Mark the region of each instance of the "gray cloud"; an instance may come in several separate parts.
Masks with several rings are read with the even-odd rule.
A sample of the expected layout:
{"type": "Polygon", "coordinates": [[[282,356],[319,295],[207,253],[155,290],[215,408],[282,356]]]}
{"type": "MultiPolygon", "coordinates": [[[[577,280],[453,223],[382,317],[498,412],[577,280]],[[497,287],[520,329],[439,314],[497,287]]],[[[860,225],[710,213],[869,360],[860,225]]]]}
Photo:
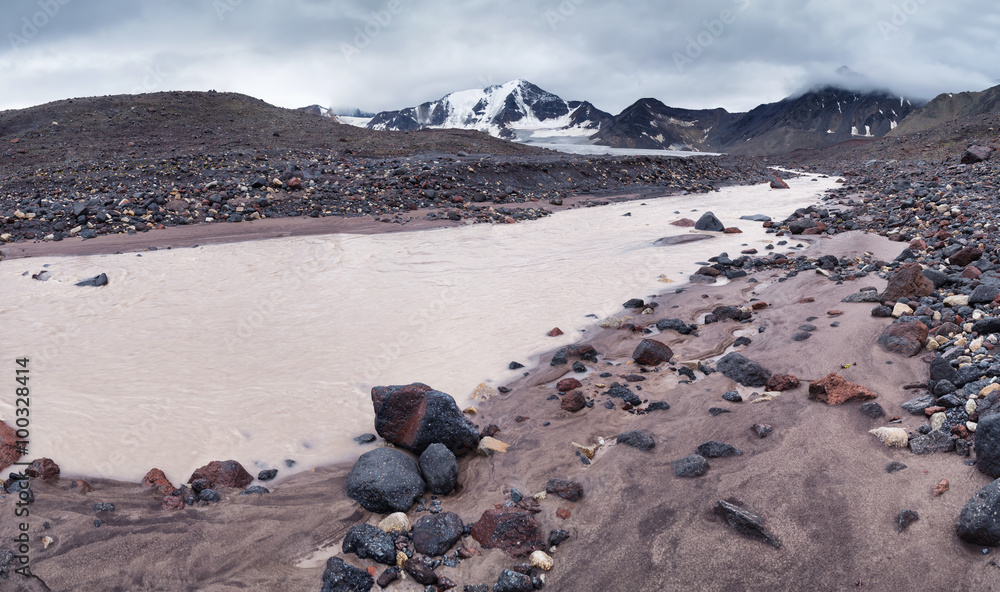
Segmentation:
{"type": "Polygon", "coordinates": [[[828,80],[842,64],[869,77],[873,85],[918,98],[931,98],[938,93],[985,89],[1000,80],[1000,44],[996,40],[1000,8],[988,1],[947,2],[943,0],[735,0],[667,1],[527,0],[445,2],[441,0],[176,0],[167,2],[148,0],[16,0],[0,6],[0,76],[4,82],[0,108],[22,107],[67,97],[178,89],[240,91],[289,108],[313,103],[375,110],[398,108],[441,97],[448,92],[523,78],[568,99],[585,99],[614,114],[641,97],[653,97],[679,107],[725,107],[735,112],[782,98],[810,84],[828,80]]]}

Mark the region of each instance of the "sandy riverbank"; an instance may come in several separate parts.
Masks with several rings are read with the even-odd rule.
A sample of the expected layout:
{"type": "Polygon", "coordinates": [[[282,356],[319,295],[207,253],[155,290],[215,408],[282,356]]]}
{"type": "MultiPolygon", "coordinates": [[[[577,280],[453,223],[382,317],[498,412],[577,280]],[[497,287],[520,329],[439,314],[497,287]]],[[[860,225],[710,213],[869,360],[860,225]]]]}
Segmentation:
{"type": "MultiPolygon", "coordinates": [[[[604,407],[603,385],[635,370],[626,362],[642,335],[623,330],[602,330],[589,339],[602,357],[582,383],[595,407],[571,414],[561,410],[550,382],[572,373],[569,366],[542,366],[511,386],[513,391],[480,405],[477,425],[497,424],[510,450],[489,458],[460,458],[459,491],[442,498],[444,510],[458,513],[466,524],[504,500],[511,487],[536,494],[550,477],[571,478],[584,484],[585,497],[575,504],[550,496],[536,517],[544,532],[561,527],[572,534],[554,553],[555,567],[547,576],[547,590],[730,590],[853,589],[860,585],[875,590],[950,589],[986,590],[997,574],[986,556],[958,540],[953,527],[962,506],[988,479],[953,455],[913,456],[908,450],[887,449],[866,431],[885,423],[860,414],[857,403],[834,408],[807,399],[807,382],[834,371],[877,392],[889,416],[901,415],[905,429],[916,429],[919,419],[898,408],[912,394],[901,387],[925,379],[927,363],[882,351],[874,342],[887,320],[870,318],[870,306],[839,301],[864,285],[885,286],[877,277],[836,285],[818,274],[803,274],[778,284],[779,271],[764,271],[755,285],[742,278],[724,286],[695,287],[657,298],[657,313],[640,321],[677,317],[691,323],[718,305],[746,305],[754,297],[770,305],[754,314],[750,345],[738,350],[775,372],[796,374],[804,384],[770,402],[730,404],[720,397],[735,384],[718,373],[681,385],[675,372],[647,373],[640,397],[669,402],[671,409],[640,416],[604,407]],[[759,515],[784,547],[776,549],[733,532],[711,513],[716,500],[733,499],[759,515]],[[676,478],[669,464],[710,439],[741,448],[743,456],[710,460],[709,472],[695,479],[676,478]],[[592,444],[635,428],[652,434],[657,446],[647,453],[625,446],[608,446],[586,467],[570,443],[592,444]],[[900,535],[894,519],[901,509],[917,510],[921,519],[900,535]],[[812,316],[818,329],[807,342],[792,342],[791,335],[812,316]],[[760,440],[749,429],[753,423],[772,423],[775,432],[760,440]],[[937,499],[931,488],[946,477],[952,489],[937,499]],[[889,475],[884,468],[891,461],[905,462],[909,468],[889,475]],[[726,407],[732,412],[712,417],[709,407],[726,407]],[[572,510],[568,520],[555,516],[559,507],[572,510]],[[835,319],[826,313],[835,308],[846,312],[835,319]]],[[[31,567],[45,584],[23,584],[22,590],[318,590],[325,558],[336,553],[347,529],[359,522],[378,522],[343,493],[347,467],[332,467],[292,476],[270,485],[272,494],[242,497],[230,490],[221,503],[169,512],[159,509],[160,496],[133,484],[93,481],[94,492],[83,495],[64,479],[55,485],[37,483],[31,515],[32,531],[56,540],[47,550],[33,546],[31,567]],[[97,516],[91,508],[97,502],[114,502],[117,510],[97,516]]],[[[727,321],[702,327],[697,337],[668,332],[655,337],[672,347],[677,361],[710,360],[722,353],[747,326],[727,321]]],[[[867,251],[892,259],[903,246],[871,235],[852,233],[818,241],[808,255],[857,256],[867,251]]],[[[515,561],[498,550],[481,550],[483,555],[437,571],[458,583],[490,583],[515,561]]],[[[13,538],[13,520],[0,521],[0,538],[13,538]]],[[[389,586],[390,590],[423,590],[409,580],[389,586]]],[[[0,511],[13,516],[13,497],[0,502],[0,511]]],[[[347,562],[364,567],[374,564],[346,555],[347,562]]]]}

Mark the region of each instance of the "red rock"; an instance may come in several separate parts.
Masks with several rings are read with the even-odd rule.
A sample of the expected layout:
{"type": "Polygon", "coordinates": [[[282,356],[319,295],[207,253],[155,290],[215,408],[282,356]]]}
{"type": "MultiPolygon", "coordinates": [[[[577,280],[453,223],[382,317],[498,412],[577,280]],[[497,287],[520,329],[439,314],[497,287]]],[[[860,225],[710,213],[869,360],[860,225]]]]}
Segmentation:
{"type": "Polygon", "coordinates": [[[571,514],[571,510],[568,508],[559,508],[556,512],[557,517],[562,518],[560,519],[566,520],[570,518],[571,514]]]}
{"type": "Polygon", "coordinates": [[[294,191],[302,189],[302,182],[300,178],[296,177],[293,177],[287,181],[287,188],[294,191]]]}
{"type": "Polygon", "coordinates": [[[967,265],[963,270],[961,277],[969,279],[978,279],[983,273],[977,268],[971,265],[967,265]]]}
{"type": "Polygon", "coordinates": [[[586,360],[596,362],[597,360],[597,352],[594,346],[587,344],[579,345],[581,344],[567,345],[567,357],[577,357],[586,360]]]}
{"type": "Polygon", "coordinates": [[[537,550],[542,550],[546,548],[541,531],[532,514],[520,508],[505,508],[497,510],[488,510],[484,512],[479,520],[472,525],[471,536],[484,548],[497,548],[516,558],[525,557],[537,550]]]}
{"type": "Polygon", "coordinates": [[[751,255],[759,253],[758,252],[758,250],[754,248],[749,248],[751,249],[745,249],[741,251],[741,254],[747,255],[751,255]]]}
{"type": "Polygon", "coordinates": [[[184,502],[181,496],[167,496],[162,499],[161,505],[161,509],[166,510],[178,510],[184,508],[184,502]]]}
{"type": "Polygon", "coordinates": [[[373,577],[374,577],[378,569],[374,566],[369,566],[367,569],[368,574],[373,577]]]}
{"type": "Polygon", "coordinates": [[[933,488],[933,496],[938,497],[944,494],[950,488],[950,484],[947,479],[943,479],[933,488]]]}
{"type": "Polygon", "coordinates": [[[476,548],[472,547],[463,547],[458,548],[458,555],[463,559],[468,559],[481,554],[476,548]]]}
{"type": "Polygon", "coordinates": [[[29,467],[23,472],[31,478],[39,478],[45,481],[57,481],[60,473],[60,469],[57,464],[50,459],[46,458],[34,460],[29,467]]]}
{"type": "Polygon", "coordinates": [[[934,290],[934,284],[922,275],[922,267],[916,263],[911,263],[905,265],[889,277],[887,289],[881,294],[882,301],[896,301],[903,297],[913,300],[918,300],[922,297],[930,295],[934,290]]]}
{"type": "Polygon", "coordinates": [[[153,488],[162,495],[168,496],[176,489],[168,480],[160,469],[154,468],[147,473],[142,480],[142,485],[153,488]]]}
{"type": "Polygon", "coordinates": [[[252,482],[253,478],[240,463],[234,460],[214,461],[194,471],[188,482],[189,483],[201,478],[207,479],[214,490],[219,487],[244,488],[252,482]]]}
{"type": "Polygon", "coordinates": [[[75,480],[71,482],[70,487],[72,489],[79,489],[80,492],[85,494],[94,491],[94,489],[87,481],[83,480],[75,480]]]}
{"type": "Polygon", "coordinates": [[[797,302],[800,304],[812,303],[816,300],[812,297],[807,297],[802,299],[801,299],[797,302]]]}
{"type": "Polygon", "coordinates": [[[880,345],[889,352],[902,354],[912,357],[923,351],[928,335],[928,327],[920,321],[898,322],[888,326],[877,340],[880,345]]]}
{"type": "Polygon", "coordinates": [[[15,429],[11,427],[4,422],[0,422],[0,471],[4,470],[20,460],[23,452],[17,445],[18,440],[15,429]]]}
{"type": "Polygon", "coordinates": [[[693,227],[697,224],[695,221],[687,218],[682,218],[682,219],[669,223],[674,226],[683,227],[693,227]]]}
{"type": "Polygon", "coordinates": [[[924,240],[918,238],[913,240],[909,245],[910,250],[924,250],[928,247],[924,240]]]}
{"type": "Polygon", "coordinates": [[[566,411],[571,412],[576,412],[582,410],[586,405],[586,400],[584,394],[580,391],[572,391],[564,396],[561,403],[561,408],[566,411]]]}
{"type": "Polygon", "coordinates": [[[584,495],[583,487],[580,483],[566,479],[552,478],[547,483],[546,488],[546,492],[550,494],[554,494],[569,501],[576,502],[584,495]]]}
{"type": "Polygon", "coordinates": [[[935,413],[942,412],[946,411],[946,408],[939,406],[934,406],[930,407],[924,408],[924,412],[927,417],[934,415],[935,413]]]}
{"type": "Polygon", "coordinates": [[[951,430],[951,434],[959,438],[963,439],[967,439],[969,436],[969,431],[965,425],[959,424],[960,425],[953,426],[951,430]]]}
{"type": "Polygon", "coordinates": [[[727,227],[723,230],[724,234],[741,234],[742,232],[743,231],[736,227],[727,227]]]}
{"type": "Polygon", "coordinates": [[[558,391],[563,392],[568,392],[582,387],[582,383],[578,379],[571,377],[560,380],[556,387],[558,391]]]}
{"type": "Polygon", "coordinates": [[[834,372],[821,379],[810,383],[809,388],[809,398],[818,400],[831,405],[839,405],[847,402],[873,399],[877,397],[877,394],[860,385],[849,382],[834,372]]]}
{"type": "Polygon", "coordinates": [[[792,375],[786,374],[775,374],[770,377],[765,384],[765,388],[769,391],[778,391],[780,392],[790,390],[796,388],[801,384],[798,378],[792,375]]]}
{"type": "Polygon", "coordinates": [[[634,351],[632,356],[634,361],[638,364],[643,365],[657,365],[664,362],[668,362],[673,356],[672,350],[667,346],[661,342],[649,339],[643,339],[634,351]]]}
{"type": "Polygon", "coordinates": [[[563,335],[563,332],[557,327],[550,330],[547,334],[547,336],[554,337],[558,336],[563,335]]]}
{"type": "Polygon", "coordinates": [[[790,189],[787,183],[779,177],[774,176],[770,183],[770,187],[773,189],[790,189]]]}
{"type": "Polygon", "coordinates": [[[757,301],[759,302],[755,302],[750,306],[754,310],[762,310],[768,308],[769,304],[765,302],[761,301],[757,301]]]}

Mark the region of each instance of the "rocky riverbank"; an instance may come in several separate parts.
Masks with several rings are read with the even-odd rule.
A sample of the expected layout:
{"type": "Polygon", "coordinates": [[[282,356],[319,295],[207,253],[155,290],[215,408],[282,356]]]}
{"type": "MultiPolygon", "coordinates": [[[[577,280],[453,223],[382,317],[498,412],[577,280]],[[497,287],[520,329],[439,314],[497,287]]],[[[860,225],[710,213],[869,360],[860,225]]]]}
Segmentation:
{"type": "MultiPolygon", "coordinates": [[[[954,168],[882,163],[828,171],[843,176],[843,189],[785,221],[770,222],[776,240],[802,246],[794,253],[709,253],[691,285],[664,295],[637,295],[586,342],[544,355],[539,366],[498,391],[482,386],[473,409],[459,409],[449,395],[422,384],[373,389],[376,435],[358,435],[360,460],[355,465],[253,475],[227,461],[200,468],[183,484],[172,484],[151,470],[141,485],[59,477],[51,463],[39,462],[30,480],[33,581],[10,578],[22,589],[82,590],[133,589],[269,590],[278,589],[366,590],[371,589],[559,590],[782,589],[989,589],[998,572],[989,550],[999,542],[990,508],[996,505],[994,422],[1000,422],[995,352],[1000,285],[990,164],[954,168]],[[121,543],[143,551],[118,553],[121,543]]],[[[0,509],[13,515],[20,485],[12,481],[0,509]]],[[[1,522],[0,537],[16,537],[12,522],[1,522]]]]}

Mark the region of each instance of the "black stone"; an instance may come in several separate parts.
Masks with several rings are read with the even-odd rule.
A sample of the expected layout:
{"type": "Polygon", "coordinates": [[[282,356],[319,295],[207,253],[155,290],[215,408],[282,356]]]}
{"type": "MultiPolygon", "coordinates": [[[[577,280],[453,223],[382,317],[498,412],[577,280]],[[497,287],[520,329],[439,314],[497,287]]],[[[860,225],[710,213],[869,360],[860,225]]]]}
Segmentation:
{"type": "Polygon", "coordinates": [[[994,479],[1000,477],[1000,414],[995,414],[979,420],[975,436],[975,450],[977,462],[977,467],[979,471],[994,479]]]}
{"type": "Polygon", "coordinates": [[[198,494],[200,500],[208,502],[217,502],[221,500],[220,496],[217,491],[209,488],[201,490],[198,494]]]}
{"type": "Polygon", "coordinates": [[[978,491],[967,503],[961,511],[958,522],[957,533],[962,540],[972,544],[994,547],[1000,545],[1000,480],[995,480],[978,491]]]}
{"type": "Polygon", "coordinates": [[[670,409],[670,405],[664,401],[654,401],[656,402],[651,402],[647,405],[646,410],[649,411],[662,410],[666,410],[670,409]]]}
{"type": "Polygon", "coordinates": [[[719,501],[716,505],[716,512],[724,517],[729,526],[743,534],[762,541],[776,548],[781,548],[781,542],[766,530],[760,517],[737,505],[724,501],[719,501]]]}
{"type": "Polygon", "coordinates": [[[896,520],[898,532],[901,533],[909,527],[910,525],[919,520],[919,516],[917,512],[912,510],[901,510],[898,515],[896,520]]]}
{"type": "Polygon", "coordinates": [[[697,447],[696,452],[699,455],[706,458],[718,458],[736,456],[742,455],[742,452],[731,445],[715,441],[710,441],[702,444],[697,447]]]}
{"type": "Polygon", "coordinates": [[[742,396],[736,391],[728,391],[722,395],[724,400],[735,403],[739,403],[743,401],[742,396]]]}
{"type": "Polygon", "coordinates": [[[374,579],[365,571],[348,564],[338,557],[331,557],[327,562],[323,575],[321,592],[369,592],[374,585],[374,579]]]}
{"type": "Polygon", "coordinates": [[[860,407],[860,411],[864,414],[874,419],[884,417],[886,414],[881,405],[875,402],[871,401],[862,404],[860,407]]]}
{"type": "Polygon", "coordinates": [[[345,553],[352,553],[363,559],[370,559],[386,565],[396,565],[396,549],[394,539],[387,533],[375,526],[368,524],[357,524],[350,529],[344,539],[341,550],[345,553]]]}
{"type": "Polygon", "coordinates": [[[93,505],[93,512],[114,512],[115,508],[114,504],[102,502],[103,503],[97,503],[93,505]]]}
{"type": "Polygon", "coordinates": [[[771,372],[755,362],[746,358],[740,354],[734,352],[726,355],[716,363],[716,370],[722,373],[728,378],[744,386],[757,387],[765,386],[767,379],[771,377],[771,372]]]}
{"type": "Polygon", "coordinates": [[[910,439],[909,444],[911,451],[915,454],[928,454],[938,452],[952,452],[955,448],[954,441],[950,435],[940,430],[934,430],[927,434],[915,437],[910,439]]]}
{"type": "Polygon", "coordinates": [[[447,495],[451,493],[456,485],[459,474],[459,469],[456,457],[447,447],[439,443],[434,443],[427,447],[419,458],[419,466],[424,479],[430,492],[437,495],[447,495]]]}
{"type": "Polygon", "coordinates": [[[104,272],[98,275],[81,281],[75,284],[76,286],[87,287],[99,287],[107,285],[109,282],[107,275],[104,272]]]}
{"type": "Polygon", "coordinates": [[[725,413],[730,413],[731,410],[723,408],[713,407],[707,411],[714,417],[715,417],[725,413]]]}
{"type": "Polygon", "coordinates": [[[450,512],[445,512],[436,514],[423,516],[414,523],[412,531],[414,546],[417,552],[430,556],[444,556],[448,551],[462,536],[464,532],[464,525],[461,519],[457,514],[450,512]]]}
{"type": "Polygon", "coordinates": [[[670,462],[676,477],[697,477],[702,475],[709,469],[709,464],[705,458],[699,455],[689,455],[689,456],[670,462]]]}
{"type": "Polygon", "coordinates": [[[374,442],[377,438],[376,434],[367,433],[358,436],[354,438],[354,441],[361,445],[368,444],[374,442]]]}
{"type": "Polygon", "coordinates": [[[723,224],[711,211],[704,213],[695,225],[695,230],[706,231],[721,232],[725,230],[725,226],[723,224]]]}
{"type": "Polygon", "coordinates": [[[347,494],[369,511],[384,514],[400,511],[406,512],[412,505],[415,499],[425,492],[425,484],[420,475],[417,463],[408,456],[398,450],[387,448],[377,448],[362,455],[355,464],[348,475],[346,481],[347,494]]]}
{"type": "Polygon", "coordinates": [[[266,494],[271,493],[268,489],[262,486],[251,486],[246,489],[238,495],[266,494]]]}
{"type": "Polygon", "coordinates": [[[907,465],[897,461],[893,461],[887,465],[885,469],[887,473],[893,473],[901,471],[907,468],[907,465]]]}
{"type": "Polygon", "coordinates": [[[493,592],[533,592],[534,587],[530,577],[512,570],[504,569],[493,587],[493,592]]]}
{"type": "Polygon", "coordinates": [[[557,546],[569,539],[570,535],[569,531],[558,529],[554,529],[549,532],[548,542],[549,546],[557,546]]]}
{"type": "Polygon", "coordinates": [[[617,436],[617,443],[622,444],[636,448],[642,451],[649,451],[655,446],[655,442],[652,436],[646,432],[640,431],[631,431],[622,433],[617,436]]]}
{"type": "Polygon", "coordinates": [[[270,469],[266,470],[261,470],[258,475],[258,480],[263,481],[268,481],[273,480],[276,476],[278,471],[275,469],[270,469]]]}

